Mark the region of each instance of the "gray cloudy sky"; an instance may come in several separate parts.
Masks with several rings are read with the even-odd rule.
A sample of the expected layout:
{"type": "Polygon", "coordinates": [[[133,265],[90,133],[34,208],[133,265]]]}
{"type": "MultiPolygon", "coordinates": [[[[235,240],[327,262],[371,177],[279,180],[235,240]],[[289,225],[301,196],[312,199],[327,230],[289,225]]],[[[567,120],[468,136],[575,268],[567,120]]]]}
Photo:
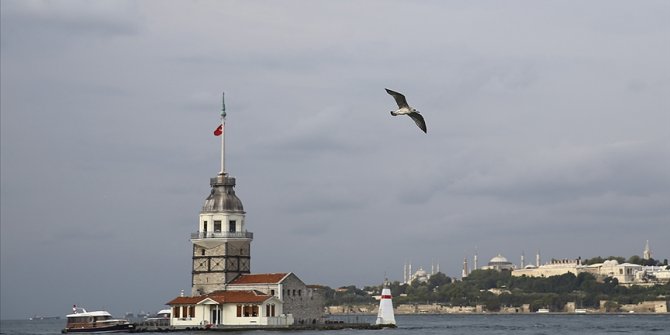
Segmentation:
{"type": "Polygon", "coordinates": [[[246,208],[248,230],[253,232],[252,272],[295,272],[304,282],[331,286],[379,284],[385,275],[400,281],[405,260],[429,270],[432,260],[450,277],[460,276],[462,260],[478,250],[481,265],[499,252],[517,264],[522,250],[530,260],[539,248],[543,259],[641,254],[647,238],[657,259],[670,257],[670,21],[670,1],[17,1],[1,1],[1,318],[67,314],[71,305],[107,309],[114,314],[157,310],[182,290],[190,291],[190,233],[196,231],[199,211],[209,191],[209,179],[219,171],[219,141],[211,133],[217,125],[222,90],[227,97],[227,170],[237,178],[237,193],[246,208]],[[429,134],[423,134],[408,117],[390,117],[394,103],[384,87],[402,91],[427,120],[429,134]]]}

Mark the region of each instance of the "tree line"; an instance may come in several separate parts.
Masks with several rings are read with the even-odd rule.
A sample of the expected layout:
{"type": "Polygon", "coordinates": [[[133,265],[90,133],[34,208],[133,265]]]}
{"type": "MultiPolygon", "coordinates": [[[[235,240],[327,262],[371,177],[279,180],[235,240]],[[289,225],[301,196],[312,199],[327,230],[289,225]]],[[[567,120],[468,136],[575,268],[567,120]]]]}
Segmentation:
{"type": "MultiPolygon", "coordinates": [[[[482,270],[475,270],[463,280],[455,280],[439,272],[431,276],[426,282],[414,281],[410,284],[403,284],[397,281],[389,283],[395,304],[441,304],[451,306],[471,306],[482,305],[489,311],[498,311],[504,306],[518,307],[528,303],[533,311],[543,307],[553,310],[562,310],[567,302],[575,302],[578,308],[598,308],[601,300],[611,301],[606,307],[610,310],[615,310],[619,304],[634,304],[644,301],[666,299],[670,296],[670,283],[652,286],[621,286],[616,278],[607,278],[600,280],[588,273],[581,273],[577,275],[570,273],[548,277],[513,277],[510,271],[482,270]]],[[[325,287],[326,305],[343,305],[372,304],[377,303],[372,296],[380,294],[382,286],[368,286],[360,289],[352,285],[338,288],[337,290],[325,287]]],[[[667,264],[667,260],[663,262],[654,261],[653,265],[667,264]]]]}

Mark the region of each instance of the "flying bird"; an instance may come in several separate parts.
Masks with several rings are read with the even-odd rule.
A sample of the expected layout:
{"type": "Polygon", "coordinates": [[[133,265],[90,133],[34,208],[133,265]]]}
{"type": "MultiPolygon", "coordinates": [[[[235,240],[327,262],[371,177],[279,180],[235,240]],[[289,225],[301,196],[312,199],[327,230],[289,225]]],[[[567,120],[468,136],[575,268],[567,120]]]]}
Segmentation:
{"type": "Polygon", "coordinates": [[[427,129],[425,121],[421,114],[416,109],[409,106],[404,95],[400,93],[387,89],[386,88],[386,92],[392,96],[393,96],[399,108],[395,111],[390,111],[391,115],[395,116],[400,115],[405,115],[409,116],[424,133],[427,133],[427,129]]]}

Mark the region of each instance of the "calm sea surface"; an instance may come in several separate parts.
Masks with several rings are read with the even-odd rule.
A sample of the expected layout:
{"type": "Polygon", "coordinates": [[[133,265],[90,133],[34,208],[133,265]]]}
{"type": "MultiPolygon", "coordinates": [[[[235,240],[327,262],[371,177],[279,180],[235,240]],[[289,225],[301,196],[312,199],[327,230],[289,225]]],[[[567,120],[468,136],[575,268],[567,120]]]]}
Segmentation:
{"type": "MultiPolygon", "coordinates": [[[[287,332],[252,331],[244,332],[178,332],[166,333],[171,335],[190,334],[237,334],[252,335],[267,334],[336,335],[348,335],[355,334],[360,335],[373,334],[396,335],[429,334],[523,334],[557,334],[561,335],[580,334],[670,334],[670,314],[652,315],[568,315],[547,314],[542,315],[529,314],[531,315],[397,315],[398,329],[372,330],[305,331],[287,332]]],[[[64,327],[65,320],[28,321],[24,320],[5,320],[0,322],[0,333],[7,335],[38,334],[60,334],[60,330],[64,327]]],[[[371,316],[343,317],[347,321],[373,322],[374,318],[371,316]]]]}

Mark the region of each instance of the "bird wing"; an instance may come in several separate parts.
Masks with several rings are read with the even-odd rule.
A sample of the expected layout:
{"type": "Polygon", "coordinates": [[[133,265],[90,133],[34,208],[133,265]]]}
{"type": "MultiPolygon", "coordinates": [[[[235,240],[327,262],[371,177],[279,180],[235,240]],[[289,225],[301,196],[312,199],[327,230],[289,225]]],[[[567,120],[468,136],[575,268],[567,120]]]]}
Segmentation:
{"type": "Polygon", "coordinates": [[[412,119],[420,129],[424,131],[424,133],[427,133],[427,129],[425,121],[421,114],[420,114],[416,112],[413,112],[408,114],[408,116],[412,118],[412,119]]]}
{"type": "Polygon", "coordinates": [[[403,94],[387,89],[385,89],[387,93],[393,96],[399,108],[403,108],[404,107],[409,108],[405,97],[403,94]]]}

